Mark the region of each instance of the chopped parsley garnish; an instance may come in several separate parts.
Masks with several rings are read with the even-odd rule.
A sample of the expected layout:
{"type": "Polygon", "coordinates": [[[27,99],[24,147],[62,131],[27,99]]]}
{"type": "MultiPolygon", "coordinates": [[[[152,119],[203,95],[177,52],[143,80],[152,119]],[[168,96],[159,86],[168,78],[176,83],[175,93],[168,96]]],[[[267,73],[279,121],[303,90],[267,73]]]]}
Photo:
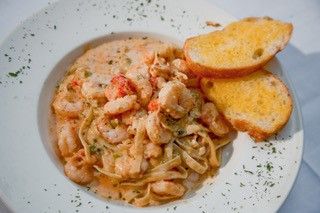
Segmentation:
{"type": "Polygon", "coordinates": [[[273,168],[273,166],[268,162],[266,166],[267,170],[270,172],[273,168]]]}
{"type": "Polygon", "coordinates": [[[95,154],[100,152],[102,150],[99,148],[94,144],[90,145],[89,148],[90,154],[95,154]]]}
{"type": "Polygon", "coordinates": [[[92,76],[91,75],[93,74],[91,72],[87,71],[86,70],[84,74],[85,78],[92,76]]]}
{"type": "Polygon", "coordinates": [[[140,74],[138,74],[137,77],[138,80],[144,79],[144,76],[140,74]]]}
{"type": "Polygon", "coordinates": [[[184,135],[185,131],[181,129],[177,131],[177,135],[180,136],[184,135]]]}
{"type": "MultiPolygon", "coordinates": [[[[75,91],[72,85],[70,84],[67,85],[67,90],[70,92],[74,92],[75,91]]],[[[84,133],[83,132],[83,134],[84,134],[84,133]]]]}
{"type": "Polygon", "coordinates": [[[133,61],[129,58],[126,58],[126,62],[129,66],[132,62],[133,61]]]}
{"type": "Polygon", "coordinates": [[[244,170],[244,172],[251,174],[253,174],[253,172],[248,170],[244,170]]]}
{"type": "Polygon", "coordinates": [[[117,119],[112,119],[111,121],[110,119],[110,124],[112,128],[116,128],[119,124],[119,120],[117,119]]]}
{"type": "Polygon", "coordinates": [[[16,72],[9,72],[8,75],[12,77],[17,77],[20,72],[18,71],[16,72]]]}
{"type": "Polygon", "coordinates": [[[115,159],[121,157],[121,154],[117,153],[114,153],[113,156],[115,159]]]}

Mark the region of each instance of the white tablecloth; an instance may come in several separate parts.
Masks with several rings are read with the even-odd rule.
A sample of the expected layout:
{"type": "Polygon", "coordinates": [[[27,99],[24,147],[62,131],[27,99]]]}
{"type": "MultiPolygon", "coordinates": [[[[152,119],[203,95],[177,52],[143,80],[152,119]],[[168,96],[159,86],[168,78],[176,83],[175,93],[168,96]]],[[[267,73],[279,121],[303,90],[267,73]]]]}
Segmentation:
{"type": "MultiPolygon", "coordinates": [[[[292,22],[295,26],[293,37],[288,47],[281,53],[278,56],[282,64],[288,72],[296,90],[301,105],[304,122],[305,138],[305,147],[302,165],[296,182],[292,190],[284,204],[281,208],[279,212],[320,212],[320,142],[317,136],[320,131],[320,0],[281,0],[275,1],[267,0],[226,0],[222,1],[214,0],[208,0],[210,1],[228,12],[238,18],[249,16],[263,16],[267,15],[276,18],[292,22]]],[[[25,19],[32,14],[48,4],[48,0],[0,0],[0,42],[25,19]]],[[[0,200],[0,212],[7,212],[4,206],[0,200]]]]}

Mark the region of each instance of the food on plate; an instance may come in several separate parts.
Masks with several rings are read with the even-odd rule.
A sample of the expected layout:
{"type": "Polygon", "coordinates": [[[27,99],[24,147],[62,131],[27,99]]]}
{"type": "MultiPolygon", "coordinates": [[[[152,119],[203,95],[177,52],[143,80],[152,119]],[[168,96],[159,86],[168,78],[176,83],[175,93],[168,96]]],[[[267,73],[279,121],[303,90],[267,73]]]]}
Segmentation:
{"type": "Polygon", "coordinates": [[[247,131],[252,138],[257,141],[262,141],[280,130],[286,124],[290,117],[292,110],[292,100],[288,90],[284,83],[275,75],[267,71],[260,69],[260,70],[246,76],[237,78],[215,79],[211,79],[205,78],[201,80],[201,87],[207,98],[214,102],[217,108],[232,125],[236,129],[240,131],[247,131]]]}
{"type": "Polygon", "coordinates": [[[199,79],[189,71],[181,49],[171,44],[147,38],[134,38],[108,42],[88,51],[75,61],[64,77],[56,90],[52,105],[54,115],[58,149],[64,165],[65,174],[73,181],[79,184],[88,186],[96,193],[108,199],[123,200],[137,206],[156,205],[181,198],[184,194],[198,186],[208,177],[215,174],[219,169],[221,149],[231,141],[233,130],[218,111],[214,103],[206,99],[199,86],[199,79]]]}
{"type": "Polygon", "coordinates": [[[228,25],[222,30],[215,31],[207,34],[201,35],[187,39],[184,46],[184,51],[188,67],[197,75],[205,77],[224,78],[230,78],[247,75],[263,67],[274,55],[285,47],[290,39],[293,28],[292,24],[283,22],[266,17],[261,18],[255,17],[250,17],[232,23],[228,25]]]}
{"type": "Polygon", "coordinates": [[[288,121],[292,111],[293,103],[288,90],[284,83],[272,73],[260,68],[288,43],[292,30],[292,25],[265,17],[263,18],[247,18],[230,24],[223,30],[187,39],[183,50],[173,44],[147,38],[130,38],[122,40],[110,41],[88,51],[75,61],[66,74],[56,90],[52,104],[55,121],[57,145],[64,167],[65,174],[76,183],[90,187],[94,192],[108,199],[123,200],[136,206],[158,205],[178,199],[201,184],[206,178],[215,174],[219,170],[222,148],[234,138],[235,130],[246,131],[256,141],[262,141],[280,130],[288,121]],[[204,76],[215,78],[200,78],[204,76]]]}

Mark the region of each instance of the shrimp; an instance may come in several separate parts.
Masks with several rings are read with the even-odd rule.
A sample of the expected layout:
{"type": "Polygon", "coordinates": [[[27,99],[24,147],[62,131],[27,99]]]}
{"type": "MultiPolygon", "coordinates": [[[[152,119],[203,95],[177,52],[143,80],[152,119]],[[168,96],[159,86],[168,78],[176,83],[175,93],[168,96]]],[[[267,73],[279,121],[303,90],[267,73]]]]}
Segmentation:
{"type": "Polygon", "coordinates": [[[115,161],[115,173],[119,175],[123,178],[125,179],[130,178],[137,178],[140,174],[141,167],[146,170],[148,166],[145,161],[143,164],[144,165],[139,165],[139,170],[137,171],[136,172],[135,167],[136,163],[134,157],[130,157],[126,152],[121,154],[121,156],[116,158],[115,161]]]}
{"type": "Polygon", "coordinates": [[[202,106],[201,115],[201,119],[215,135],[220,136],[227,134],[229,132],[229,128],[225,121],[224,121],[222,117],[217,110],[214,104],[209,102],[207,103],[206,103],[202,106]]]}
{"type": "Polygon", "coordinates": [[[102,137],[110,143],[113,144],[117,144],[129,138],[129,134],[127,133],[127,129],[124,125],[120,124],[115,120],[117,119],[111,120],[107,119],[109,118],[104,117],[99,119],[98,120],[96,126],[98,130],[102,137]]]}
{"type": "Polygon", "coordinates": [[[159,105],[158,100],[156,99],[154,99],[150,101],[147,107],[148,111],[156,111],[160,108],[159,105]]]}
{"type": "Polygon", "coordinates": [[[62,124],[58,124],[57,135],[58,133],[58,147],[62,156],[65,157],[69,156],[77,150],[79,146],[79,143],[76,132],[75,133],[75,128],[76,127],[72,126],[72,121],[67,121],[69,122],[63,122],[62,124]]]}
{"type": "Polygon", "coordinates": [[[132,125],[134,119],[137,112],[136,110],[131,110],[126,112],[125,112],[121,114],[121,119],[122,123],[124,123],[126,125],[132,125]]]}
{"type": "Polygon", "coordinates": [[[147,143],[144,151],[144,157],[147,158],[156,158],[162,155],[162,150],[161,146],[158,145],[153,143],[147,143]]]}
{"type": "Polygon", "coordinates": [[[182,118],[185,115],[192,109],[195,103],[194,102],[193,97],[191,93],[186,87],[184,84],[178,81],[170,81],[165,84],[165,86],[160,90],[159,95],[159,101],[161,108],[165,111],[172,117],[176,119],[182,118]]]}
{"type": "Polygon", "coordinates": [[[148,167],[149,169],[149,164],[147,160],[145,159],[143,159],[141,163],[141,171],[143,172],[147,171],[148,167]]]}
{"type": "Polygon", "coordinates": [[[179,71],[183,73],[192,75],[189,69],[185,60],[180,59],[176,59],[172,61],[171,64],[174,67],[172,68],[176,68],[179,71]]]}
{"type": "Polygon", "coordinates": [[[83,103],[81,99],[77,94],[69,93],[65,93],[67,92],[63,93],[59,93],[56,97],[52,105],[54,105],[53,106],[55,113],[63,117],[73,118],[77,118],[79,115],[83,110],[83,103]]]}
{"type": "Polygon", "coordinates": [[[130,125],[127,130],[129,134],[135,135],[139,126],[140,120],[139,122],[140,118],[146,117],[147,116],[147,112],[143,109],[138,111],[131,117],[130,122],[132,122],[128,125],[130,125]]]}
{"type": "Polygon", "coordinates": [[[195,88],[199,87],[199,78],[190,71],[185,60],[180,59],[176,59],[171,62],[171,67],[175,76],[176,80],[177,79],[189,87],[195,87],[195,88]]]}
{"type": "Polygon", "coordinates": [[[138,110],[131,110],[121,114],[121,119],[122,123],[124,123],[126,125],[134,125],[135,122],[139,120],[138,119],[143,117],[147,115],[147,113],[145,109],[141,108],[137,111],[138,110]]]}
{"type": "Polygon", "coordinates": [[[163,77],[151,77],[150,80],[150,82],[152,86],[155,90],[160,89],[165,85],[166,81],[163,77]]]}
{"type": "Polygon", "coordinates": [[[154,61],[152,65],[150,67],[149,71],[152,77],[163,77],[165,79],[169,79],[171,77],[172,73],[172,71],[169,64],[167,63],[165,59],[157,56],[154,61]]]}
{"type": "Polygon", "coordinates": [[[93,171],[91,166],[91,162],[88,162],[85,157],[85,153],[84,149],[80,149],[77,153],[75,153],[72,157],[67,159],[67,162],[64,167],[65,174],[73,181],[79,184],[83,185],[89,183],[93,180],[93,171]]]}
{"type": "Polygon", "coordinates": [[[134,157],[131,157],[127,154],[124,154],[119,157],[115,159],[115,173],[119,175],[123,178],[125,179],[130,178],[136,178],[140,176],[144,172],[148,169],[149,165],[148,161],[147,161],[144,159],[142,159],[141,164],[137,166],[139,166],[138,170],[135,169],[136,165],[136,159],[135,161],[134,157]]]}
{"type": "Polygon", "coordinates": [[[123,75],[121,74],[113,77],[110,83],[106,88],[105,91],[105,95],[109,101],[114,100],[118,98],[123,97],[127,95],[133,95],[135,92],[135,87],[133,83],[127,78],[123,75]]]}
{"type": "Polygon", "coordinates": [[[86,78],[82,85],[81,90],[82,95],[86,98],[97,98],[95,99],[105,98],[105,89],[111,80],[111,79],[110,75],[96,73],[92,73],[89,77],[86,78]]]}
{"type": "Polygon", "coordinates": [[[126,73],[126,77],[132,81],[138,93],[138,95],[142,105],[146,105],[149,101],[152,95],[153,91],[152,84],[151,86],[150,80],[150,76],[148,70],[148,66],[144,65],[140,65],[132,68],[126,73]]]}
{"type": "Polygon", "coordinates": [[[171,141],[172,137],[173,137],[172,133],[168,130],[162,127],[160,123],[160,118],[159,120],[158,112],[153,112],[149,114],[146,121],[146,130],[149,138],[153,143],[158,144],[165,144],[171,141]]]}
{"type": "Polygon", "coordinates": [[[124,112],[128,111],[136,107],[137,106],[136,99],[137,101],[137,96],[135,95],[128,95],[121,98],[116,99],[108,102],[104,105],[104,112],[109,115],[113,115],[120,114],[124,112]]]}
{"type": "Polygon", "coordinates": [[[116,158],[115,161],[115,173],[119,175],[123,178],[127,178],[131,176],[130,175],[131,162],[133,159],[126,153],[127,154],[122,154],[121,156],[116,158]]]}
{"type": "Polygon", "coordinates": [[[185,193],[185,189],[183,185],[169,181],[162,180],[151,184],[151,190],[155,193],[161,195],[167,195],[176,197],[180,197],[185,193]]]}

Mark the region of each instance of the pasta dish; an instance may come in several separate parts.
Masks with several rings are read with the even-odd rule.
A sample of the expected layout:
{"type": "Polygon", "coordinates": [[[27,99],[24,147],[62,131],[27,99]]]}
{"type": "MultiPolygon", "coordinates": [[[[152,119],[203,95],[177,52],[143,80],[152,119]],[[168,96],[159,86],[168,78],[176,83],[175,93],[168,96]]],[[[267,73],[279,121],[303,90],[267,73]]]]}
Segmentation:
{"type": "Polygon", "coordinates": [[[231,129],[224,119],[218,112],[214,104],[206,99],[199,88],[199,79],[190,72],[186,64],[182,50],[172,44],[144,37],[145,38],[132,38],[108,42],[88,51],[76,60],[57,87],[52,104],[55,126],[56,143],[66,176],[75,183],[87,186],[99,195],[108,199],[121,200],[139,206],[157,205],[181,198],[188,192],[197,187],[207,178],[214,175],[218,170],[220,163],[221,148],[230,142],[231,129]]]}

